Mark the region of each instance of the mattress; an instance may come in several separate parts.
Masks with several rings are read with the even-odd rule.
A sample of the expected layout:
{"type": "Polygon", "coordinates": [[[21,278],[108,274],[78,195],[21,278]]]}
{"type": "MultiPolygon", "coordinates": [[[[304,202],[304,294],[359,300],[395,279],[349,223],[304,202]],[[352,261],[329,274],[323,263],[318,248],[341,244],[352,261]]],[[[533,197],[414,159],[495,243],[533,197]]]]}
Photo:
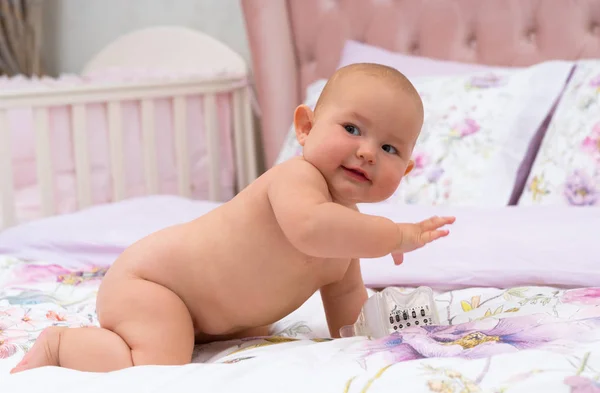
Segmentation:
{"type": "MultiPolygon", "coordinates": [[[[274,324],[269,336],[201,345],[195,348],[193,363],[185,366],[141,366],[110,373],[86,373],[53,367],[41,368],[13,375],[7,374],[46,326],[96,326],[95,295],[99,284],[111,262],[129,243],[159,228],[188,220],[215,207],[216,203],[194,202],[173,197],[149,197],[90,209],[70,215],[42,220],[0,233],[0,384],[2,392],[92,392],[112,389],[153,392],[221,391],[300,392],[314,391],[351,392],[403,391],[418,392],[590,392],[600,390],[600,289],[592,286],[564,287],[541,285],[508,286],[503,288],[476,286],[442,290],[434,288],[436,303],[441,322],[438,326],[413,327],[380,339],[354,337],[334,340],[330,338],[320,297],[316,294],[292,314],[274,324]],[[154,216],[146,213],[160,204],[164,210],[154,216]]],[[[414,288],[397,285],[406,293],[414,288]]]]}

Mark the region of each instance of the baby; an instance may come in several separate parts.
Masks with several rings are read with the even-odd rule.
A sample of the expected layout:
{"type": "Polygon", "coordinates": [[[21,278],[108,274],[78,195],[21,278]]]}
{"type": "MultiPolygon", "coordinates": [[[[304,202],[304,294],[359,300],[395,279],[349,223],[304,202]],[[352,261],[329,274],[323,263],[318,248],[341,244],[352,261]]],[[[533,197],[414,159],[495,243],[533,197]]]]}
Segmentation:
{"type": "Polygon", "coordinates": [[[302,105],[294,111],[294,125],[298,142],[303,148],[303,156],[292,159],[270,169],[230,201],[193,221],[164,229],[141,239],[123,252],[110,268],[101,284],[97,297],[97,311],[100,327],[75,328],[51,327],[43,331],[32,348],[11,373],[52,364],[84,371],[104,372],[140,365],[181,365],[191,362],[194,343],[268,335],[270,325],[294,311],[316,292],[320,291],[331,336],[338,337],[341,326],[353,324],[368,296],[361,277],[359,259],[393,255],[396,264],[402,263],[402,255],[448,234],[442,226],[455,222],[453,217],[434,217],[419,223],[395,223],[389,219],[360,213],[356,203],[384,201],[394,193],[402,178],[414,167],[410,157],[423,123],[423,107],[418,93],[407,79],[395,69],[373,64],[356,64],[339,69],[328,82],[314,110],[302,105]]]}

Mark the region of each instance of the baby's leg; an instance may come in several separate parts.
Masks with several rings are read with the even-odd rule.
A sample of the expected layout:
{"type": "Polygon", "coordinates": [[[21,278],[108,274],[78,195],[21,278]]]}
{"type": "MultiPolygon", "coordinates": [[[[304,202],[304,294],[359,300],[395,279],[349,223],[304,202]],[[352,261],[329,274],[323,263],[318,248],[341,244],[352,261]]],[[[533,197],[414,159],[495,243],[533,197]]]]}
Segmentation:
{"type": "Polygon", "coordinates": [[[40,336],[32,348],[13,372],[49,365],[55,365],[82,371],[104,372],[116,370],[136,365],[178,365],[190,363],[194,344],[194,331],[190,313],[181,299],[174,293],[161,285],[137,278],[112,276],[108,274],[102,284],[98,295],[97,310],[101,328],[48,328],[40,336]]]}

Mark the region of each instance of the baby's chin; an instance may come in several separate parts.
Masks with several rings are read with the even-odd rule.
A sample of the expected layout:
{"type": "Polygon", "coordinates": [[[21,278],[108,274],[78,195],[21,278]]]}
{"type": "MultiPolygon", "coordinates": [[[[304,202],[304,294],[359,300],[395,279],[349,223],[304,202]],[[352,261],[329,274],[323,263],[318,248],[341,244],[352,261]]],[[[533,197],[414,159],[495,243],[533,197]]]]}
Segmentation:
{"type": "Polygon", "coordinates": [[[338,192],[333,193],[335,199],[342,203],[347,204],[362,204],[377,203],[382,202],[390,198],[394,194],[386,195],[357,195],[353,193],[338,192]]]}

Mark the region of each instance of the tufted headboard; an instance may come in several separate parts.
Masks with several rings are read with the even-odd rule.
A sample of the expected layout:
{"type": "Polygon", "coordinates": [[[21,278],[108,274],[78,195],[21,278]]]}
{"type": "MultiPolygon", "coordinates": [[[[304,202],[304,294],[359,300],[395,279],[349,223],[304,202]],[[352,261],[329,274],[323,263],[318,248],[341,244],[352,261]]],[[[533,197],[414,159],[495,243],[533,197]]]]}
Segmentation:
{"type": "Polygon", "coordinates": [[[294,109],[302,100],[305,87],[316,79],[329,77],[335,70],[345,41],[349,39],[364,42],[398,52],[442,59],[501,66],[524,66],[551,59],[572,59],[600,57],[600,0],[242,0],[243,9],[252,56],[253,70],[262,115],[263,141],[267,168],[274,163],[291,122],[294,109]]]}

